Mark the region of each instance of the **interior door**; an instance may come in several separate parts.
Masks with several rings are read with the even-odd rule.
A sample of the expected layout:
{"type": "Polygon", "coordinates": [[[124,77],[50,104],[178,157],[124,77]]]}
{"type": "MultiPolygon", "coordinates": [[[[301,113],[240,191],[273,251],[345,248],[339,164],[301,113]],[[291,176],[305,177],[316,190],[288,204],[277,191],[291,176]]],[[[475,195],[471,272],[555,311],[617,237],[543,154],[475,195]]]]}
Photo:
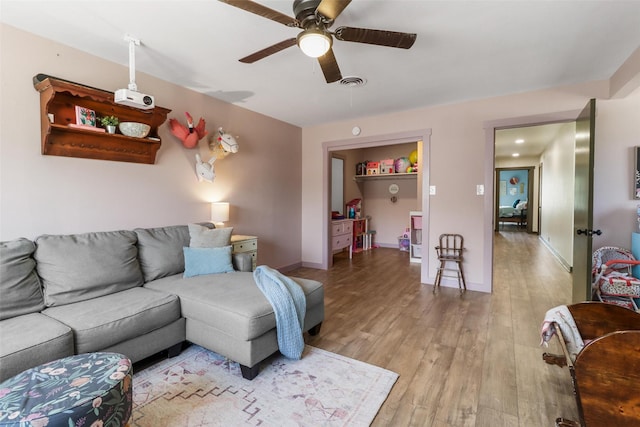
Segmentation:
{"type": "Polygon", "coordinates": [[[576,120],[574,207],[573,269],[572,302],[577,302],[591,300],[591,268],[592,234],[600,234],[599,230],[593,231],[593,179],[594,157],[595,115],[595,99],[591,99],[576,120]]]}

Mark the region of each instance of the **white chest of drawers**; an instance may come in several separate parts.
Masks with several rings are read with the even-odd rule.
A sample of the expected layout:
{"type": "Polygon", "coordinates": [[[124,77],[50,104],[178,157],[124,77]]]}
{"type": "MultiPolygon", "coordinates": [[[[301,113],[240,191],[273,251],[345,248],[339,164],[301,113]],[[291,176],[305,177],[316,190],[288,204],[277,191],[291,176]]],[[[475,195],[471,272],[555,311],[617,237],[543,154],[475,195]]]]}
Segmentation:
{"type": "Polygon", "coordinates": [[[332,242],[331,247],[334,252],[345,248],[349,248],[349,258],[352,259],[352,239],[353,219],[345,219],[343,220],[338,220],[332,221],[332,242]]]}

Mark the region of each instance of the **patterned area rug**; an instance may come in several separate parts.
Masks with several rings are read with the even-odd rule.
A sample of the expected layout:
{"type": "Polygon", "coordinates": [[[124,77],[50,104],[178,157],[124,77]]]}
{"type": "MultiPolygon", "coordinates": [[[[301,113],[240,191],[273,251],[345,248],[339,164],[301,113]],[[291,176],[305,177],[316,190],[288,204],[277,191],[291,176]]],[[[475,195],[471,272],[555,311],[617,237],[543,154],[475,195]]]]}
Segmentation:
{"type": "Polygon", "coordinates": [[[134,408],[130,423],[134,427],[258,426],[369,426],[398,378],[397,373],[306,345],[302,360],[289,360],[280,355],[271,357],[262,365],[260,374],[252,381],[243,379],[238,364],[198,346],[192,345],[175,358],[168,359],[134,374],[134,408]]]}

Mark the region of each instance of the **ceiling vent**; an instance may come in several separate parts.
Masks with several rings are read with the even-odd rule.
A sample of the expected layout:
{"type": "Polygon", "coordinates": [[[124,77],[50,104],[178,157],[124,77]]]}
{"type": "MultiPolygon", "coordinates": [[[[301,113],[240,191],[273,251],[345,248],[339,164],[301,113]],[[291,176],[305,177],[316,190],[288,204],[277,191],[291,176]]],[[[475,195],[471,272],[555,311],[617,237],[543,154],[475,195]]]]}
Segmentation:
{"type": "Polygon", "coordinates": [[[350,87],[363,86],[366,84],[366,79],[360,77],[354,76],[348,76],[346,77],[345,77],[340,80],[340,84],[346,86],[350,87]]]}

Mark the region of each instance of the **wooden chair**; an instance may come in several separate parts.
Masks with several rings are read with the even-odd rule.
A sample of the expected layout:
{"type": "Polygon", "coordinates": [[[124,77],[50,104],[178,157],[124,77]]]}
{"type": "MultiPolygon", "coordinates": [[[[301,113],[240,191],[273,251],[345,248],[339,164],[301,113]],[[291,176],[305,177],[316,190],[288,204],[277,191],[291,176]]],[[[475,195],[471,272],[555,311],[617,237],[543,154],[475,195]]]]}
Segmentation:
{"type": "Polygon", "coordinates": [[[580,419],[577,421],[560,418],[556,420],[556,427],[586,427],[609,426],[623,427],[640,426],[640,314],[619,306],[597,302],[586,302],[567,306],[585,346],[573,360],[568,351],[565,339],[562,334],[559,327],[556,327],[559,343],[564,355],[543,354],[543,359],[546,363],[569,367],[580,419]]]}
{"type": "Polygon", "coordinates": [[[439,245],[435,248],[440,264],[437,271],[433,292],[440,286],[442,277],[456,277],[461,295],[466,289],[466,284],[462,267],[463,258],[464,242],[463,236],[459,234],[441,234],[439,237],[439,245]],[[455,275],[445,276],[444,271],[454,271],[455,275]],[[448,263],[454,263],[454,267],[448,267],[448,263]]]}

